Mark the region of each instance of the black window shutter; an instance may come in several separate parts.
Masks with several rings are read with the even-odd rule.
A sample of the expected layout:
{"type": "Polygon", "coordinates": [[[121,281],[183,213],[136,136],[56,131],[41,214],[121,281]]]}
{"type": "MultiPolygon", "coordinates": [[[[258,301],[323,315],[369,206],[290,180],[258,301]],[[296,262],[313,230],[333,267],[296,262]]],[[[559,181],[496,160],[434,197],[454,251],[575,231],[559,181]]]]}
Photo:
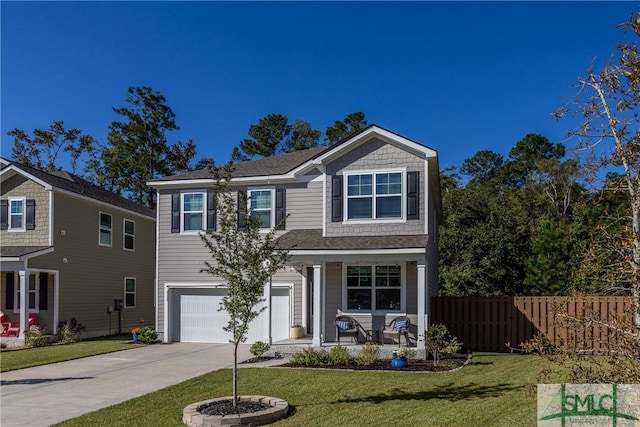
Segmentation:
{"type": "Polygon", "coordinates": [[[419,219],[420,205],[420,174],[417,170],[412,172],[407,172],[407,219],[412,220],[419,219]]]}
{"type": "Polygon", "coordinates": [[[26,219],[25,223],[26,227],[27,230],[31,230],[35,229],[35,200],[33,199],[27,199],[26,202],[26,219]]]}
{"type": "Polygon", "coordinates": [[[14,286],[15,274],[12,272],[8,272],[6,275],[5,303],[5,309],[14,309],[14,286]]]}
{"type": "Polygon", "coordinates": [[[275,218],[275,223],[278,230],[285,230],[286,205],[286,188],[276,188],[275,218]]]}
{"type": "Polygon", "coordinates": [[[216,221],[217,217],[216,210],[216,193],[212,190],[207,190],[207,229],[215,231],[216,229],[216,221]]]}
{"type": "Polygon", "coordinates": [[[238,229],[244,229],[244,215],[246,214],[247,206],[246,192],[245,189],[238,189],[237,202],[237,215],[238,229]]]}
{"type": "Polygon", "coordinates": [[[332,206],[331,210],[332,214],[332,222],[341,222],[343,219],[343,194],[343,176],[336,175],[332,177],[332,206]]]}
{"type": "Polygon", "coordinates": [[[1,200],[0,203],[0,229],[5,230],[9,229],[8,228],[8,220],[9,204],[8,200],[1,200]]]}
{"type": "Polygon", "coordinates": [[[171,213],[171,233],[180,233],[180,195],[181,194],[177,193],[172,194],[171,213]]]}
{"type": "Polygon", "coordinates": [[[48,310],[48,283],[49,273],[40,273],[39,278],[39,310],[48,310]]]}

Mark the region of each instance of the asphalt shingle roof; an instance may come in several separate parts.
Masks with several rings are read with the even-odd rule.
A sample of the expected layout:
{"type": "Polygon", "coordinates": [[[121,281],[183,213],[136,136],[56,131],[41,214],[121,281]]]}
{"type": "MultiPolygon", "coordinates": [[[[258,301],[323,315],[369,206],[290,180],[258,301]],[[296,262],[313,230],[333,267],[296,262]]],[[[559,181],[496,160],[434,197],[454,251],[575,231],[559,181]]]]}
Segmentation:
{"type": "Polygon", "coordinates": [[[288,231],[279,238],[276,249],[287,250],[362,250],[387,249],[426,248],[428,240],[428,235],[403,235],[381,236],[356,236],[322,237],[322,229],[302,229],[288,231]]]}
{"type": "Polygon", "coordinates": [[[52,246],[6,246],[2,245],[4,246],[0,246],[0,257],[18,257],[30,254],[44,250],[49,248],[52,246]]]}
{"type": "Polygon", "coordinates": [[[155,218],[155,213],[154,211],[110,191],[104,189],[78,176],[65,171],[56,171],[51,173],[16,163],[11,161],[11,165],[36,178],[56,188],[64,190],[119,207],[128,210],[153,218],[155,218]]]}

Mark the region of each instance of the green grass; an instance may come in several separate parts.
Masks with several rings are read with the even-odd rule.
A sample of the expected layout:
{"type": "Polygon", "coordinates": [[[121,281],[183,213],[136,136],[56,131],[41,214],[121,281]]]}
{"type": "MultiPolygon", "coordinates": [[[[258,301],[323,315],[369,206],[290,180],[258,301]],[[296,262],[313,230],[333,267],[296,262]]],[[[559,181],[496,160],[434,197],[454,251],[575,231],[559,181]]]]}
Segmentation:
{"type": "MultiPolygon", "coordinates": [[[[291,415],[273,425],[280,426],[325,426],[329,425],[372,426],[519,426],[536,425],[536,405],[535,378],[541,365],[541,359],[535,356],[506,354],[480,353],[475,355],[471,364],[457,372],[438,373],[379,372],[272,368],[255,368],[241,369],[239,373],[239,394],[258,394],[274,396],[287,400],[292,407],[291,415]]],[[[184,426],[181,420],[183,407],[195,402],[231,394],[232,373],[229,369],[213,372],[179,384],[58,424],[65,427],[90,425],[95,426],[132,425],[139,426],[184,426]]]]}
{"type": "Polygon", "coordinates": [[[3,372],[70,360],[101,354],[113,352],[132,348],[131,334],[122,334],[84,340],[76,343],[55,345],[21,350],[3,351],[0,356],[0,372],[3,372]]]}

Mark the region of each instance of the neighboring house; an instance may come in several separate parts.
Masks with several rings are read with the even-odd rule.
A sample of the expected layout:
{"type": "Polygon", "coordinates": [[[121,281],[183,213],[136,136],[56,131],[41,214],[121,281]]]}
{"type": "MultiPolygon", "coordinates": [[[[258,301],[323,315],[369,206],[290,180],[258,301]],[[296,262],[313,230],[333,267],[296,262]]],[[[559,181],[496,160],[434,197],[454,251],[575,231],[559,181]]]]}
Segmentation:
{"type": "Polygon", "coordinates": [[[29,315],[37,315],[38,323],[55,333],[60,322],[74,318],[85,326],[84,337],[99,336],[117,332],[120,325],[124,333],[142,321],[152,327],[155,322],[155,286],[154,282],[155,236],[155,212],[96,186],[77,176],[63,171],[49,173],[1,159],[0,182],[0,212],[1,310],[8,321],[20,326],[19,338],[23,338],[29,315]],[[116,300],[122,301],[122,310],[116,309],[116,300]]]}
{"type": "MultiPolygon", "coordinates": [[[[362,325],[362,338],[367,334],[373,335],[393,318],[405,314],[412,320],[412,339],[422,341],[429,314],[429,297],[438,293],[438,223],[441,213],[438,159],[435,150],[377,126],[369,127],[336,145],[319,147],[237,164],[231,182],[233,190],[247,192],[250,207],[263,221],[266,230],[288,215],[284,229],[277,232],[280,248],[288,250],[291,257],[287,267],[273,276],[271,283],[265,285],[266,310],[251,325],[248,342],[260,341],[273,342],[288,338],[290,325],[303,325],[311,335],[314,347],[335,340],[336,315],[349,314],[362,325]]],[[[230,335],[223,330],[229,316],[218,308],[225,291],[223,281],[200,271],[211,257],[199,236],[201,229],[217,227],[212,177],[208,171],[195,171],[149,182],[158,191],[157,328],[164,341],[227,342],[230,335]]]]}

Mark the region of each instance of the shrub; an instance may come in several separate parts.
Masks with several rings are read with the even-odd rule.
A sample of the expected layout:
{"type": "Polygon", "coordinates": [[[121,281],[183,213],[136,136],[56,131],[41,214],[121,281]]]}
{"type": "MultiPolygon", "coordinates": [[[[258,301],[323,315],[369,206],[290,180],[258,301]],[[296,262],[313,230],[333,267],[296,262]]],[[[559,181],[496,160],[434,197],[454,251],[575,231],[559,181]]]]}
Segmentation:
{"type": "Polygon", "coordinates": [[[46,346],[51,344],[50,333],[46,328],[46,326],[32,325],[29,330],[25,334],[25,342],[24,346],[27,348],[41,347],[46,346]]]}
{"type": "Polygon", "coordinates": [[[138,335],[138,340],[143,343],[146,344],[154,343],[157,339],[158,335],[156,331],[154,329],[147,327],[142,327],[138,335]]]}
{"type": "Polygon", "coordinates": [[[333,364],[338,365],[346,365],[350,364],[353,359],[347,349],[343,346],[337,345],[330,350],[330,357],[333,364]]]}
{"type": "Polygon", "coordinates": [[[59,328],[58,333],[59,341],[63,343],[71,343],[75,342],[80,341],[80,336],[82,332],[87,328],[75,319],[75,317],[72,317],[71,320],[67,321],[66,320],[59,323],[59,328]]]}
{"type": "Polygon", "coordinates": [[[251,345],[250,349],[250,353],[256,357],[260,356],[269,350],[270,348],[269,344],[266,343],[261,341],[256,341],[255,343],[251,345]]]}
{"type": "Polygon", "coordinates": [[[321,366],[328,366],[332,364],[332,359],[330,353],[323,349],[317,351],[312,348],[307,348],[293,355],[290,360],[290,364],[294,366],[306,366],[310,367],[321,366]]]}
{"type": "Polygon", "coordinates": [[[458,342],[456,337],[451,336],[445,325],[441,324],[434,324],[429,327],[425,334],[425,346],[427,351],[433,355],[435,365],[437,365],[442,355],[448,355],[457,352],[462,347],[462,343],[458,342]]]}
{"type": "Polygon", "coordinates": [[[366,342],[362,347],[355,359],[357,364],[366,366],[371,364],[375,362],[379,358],[379,354],[380,350],[378,345],[371,342],[366,342]]]}

